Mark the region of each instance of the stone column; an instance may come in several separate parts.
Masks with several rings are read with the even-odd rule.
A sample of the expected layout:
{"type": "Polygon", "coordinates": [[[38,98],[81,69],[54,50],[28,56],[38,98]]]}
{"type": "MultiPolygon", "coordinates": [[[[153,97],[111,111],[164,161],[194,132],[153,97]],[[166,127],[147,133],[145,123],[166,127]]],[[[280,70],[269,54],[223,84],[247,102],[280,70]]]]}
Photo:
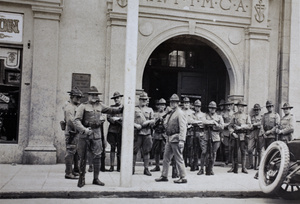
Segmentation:
{"type": "Polygon", "coordinates": [[[30,110],[30,124],[28,136],[28,145],[25,149],[23,160],[23,163],[34,164],[56,164],[56,149],[53,144],[55,136],[55,127],[58,127],[54,124],[56,113],[56,93],[57,89],[58,57],[59,23],[62,8],[58,6],[56,7],[52,7],[32,6],[34,17],[34,22],[33,29],[34,27],[33,59],[30,110]]]}
{"type": "Polygon", "coordinates": [[[300,139],[300,100],[299,102],[300,96],[300,90],[299,92],[300,82],[299,78],[300,74],[300,63],[299,59],[300,53],[300,46],[299,42],[300,36],[300,4],[299,0],[292,0],[291,3],[291,24],[290,45],[290,49],[289,72],[289,101],[292,106],[294,106],[294,109],[292,109],[292,113],[294,114],[296,121],[295,127],[294,136],[300,139]]]}
{"type": "Polygon", "coordinates": [[[268,1],[253,0],[252,9],[251,26],[247,29],[246,34],[248,42],[248,49],[249,54],[248,59],[248,75],[244,78],[249,80],[248,85],[248,105],[249,109],[252,108],[255,103],[259,103],[260,105],[265,104],[269,94],[268,92],[269,82],[269,46],[270,48],[269,41],[270,30],[267,26],[268,14],[268,1]]]}

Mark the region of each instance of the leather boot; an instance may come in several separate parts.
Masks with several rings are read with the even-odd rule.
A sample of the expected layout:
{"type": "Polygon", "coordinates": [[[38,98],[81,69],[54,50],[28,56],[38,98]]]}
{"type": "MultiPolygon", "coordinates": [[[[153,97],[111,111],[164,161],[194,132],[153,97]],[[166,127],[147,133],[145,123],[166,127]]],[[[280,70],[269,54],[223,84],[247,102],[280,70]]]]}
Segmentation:
{"type": "Polygon", "coordinates": [[[76,175],[76,172],[78,177],[79,173],[79,156],[77,152],[74,154],[74,162],[73,175],[75,173],[76,175]]]}
{"type": "Polygon", "coordinates": [[[80,173],[78,182],[77,186],[80,188],[84,186],[85,184],[85,174],[84,173],[80,173]]]}
{"type": "Polygon", "coordinates": [[[204,170],[201,168],[197,174],[198,175],[203,175],[204,174],[204,170]]]}
{"type": "Polygon", "coordinates": [[[144,171],[144,175],[151,176],[152,176],[152,175],[147,167],[146,169],[145,167],[144,171]]]}
{"type": "Polygon", "coordinates": [[[89,165],[88,172],[93,172],[93,165],[89,165]]]}
{"type": "Polygon", "coordinates": [[[248,172],[245,166],[246,166],[246,157],[245,155],[242,159],[242,173],[248,174],[248,172]]]}
{"type": "Polygon", "coordinates": [[[238,174],[238,163],[234,163],[234,168],[233,172],[237,174],[238,174]]]}
{"type": "Polygon", "coordinates": [[[155,166],[154,168],[149,171],[152,172],[160,171],[160,167],[159,166],[155,166]]]}
{"type": "Polygon", "coordinates": [[[94,180],[97,179],[98,179],[100,171],[101,165],[101,159],[99,158],[95,158],[93,159],[94,173],[93,171],[94,176],[94,180]]]}
{"type": "Polygon", "coordinates": [[[226,172],[231,173],[234,171],[234,165],[233,163],[231,169],[226,172]]]}
{"type": "Polygon", "coordinates": [[[65,178],[68,179],[76,179],[75,175],[73,175],[72,166],[73,159],[73,155],[67,155],[65,158],[65,163],[66,167],[65,172],[65,178]]]}
{"type": "Polygon", "coordinates": [[[103,186],[106,185],[102,182],[97,178],[98,179],[94,179],[92,183],[92,184],[97,185],[103,186]]]}
{"type": "Polygon", "coordinates": [[[114,171],[115,156],[115,152],[110,152],[110,164],[111,166],[109,170],[110,172],[114,171]]]}
{"type": "Polygon", "coordinates": [[[105,169],[105,153],[102,153],[101,155],[101,159],[99,159],[100,161],[100,171],[103,172],[107,171],[109,170],[105,169]]]}

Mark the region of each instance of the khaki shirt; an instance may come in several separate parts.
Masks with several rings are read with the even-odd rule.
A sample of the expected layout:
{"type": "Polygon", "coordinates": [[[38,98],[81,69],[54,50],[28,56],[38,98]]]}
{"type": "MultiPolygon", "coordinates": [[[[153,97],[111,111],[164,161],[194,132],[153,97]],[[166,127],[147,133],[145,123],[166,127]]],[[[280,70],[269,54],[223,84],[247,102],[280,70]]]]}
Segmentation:
{"type": "Polygon", "coordinates": [[[276,129],[280,123],[280,117],[278,113],[266,113],[263,115],[262,122],[262,130],[264,134],[265,134],[267,138],[275,138],[275,133],[276,129]],[[270,134],[266,134],[267,131],[270,131],[270,134]]]}
{"type": "Polygon", "coordinates": [[[201,124],[197,127],[195,133],[197,134],[194,136],[198,136],[203,137],[204,135],[204,127],[203,120],[204,122],[205,113],[204,113],[200,111],[199,112],[195,112],[194,116],[195,122],[201,121],[203,123],[201,124]]]}
{"type": "Polygon", "coordinates": [[[229,125],[233,117],[234,112],[233,111],[233,110],[228,111],[227,109],[223,114],[222,117],[223,115],[224,125],[224,129],[222,133],[223,133],[223,136],[228,137],[230,136],[230,132],[228,128],[229,125]]]}
{"type": "MultiPolygon", "coordinates": [[[[220,115],[219,115],[216,113],[212,115],[211,115],[208,113],[206,113],[204,117],[204,119],[203,123],[206,124],[211,121],[215,121],[219,124],[217,125],[213,125],[213,127],[211,131],[211,137],[213,142],[220,141],[220,133],[224,128],[224,124],[223,117],[220,115]]],[[[209,125],[205,125],[205,129],[206,129],[204,133],[205,137],[203,138],[206,140],[208,140],[209,137],[207,128],[208,126],[209,125]]]]}
{"type": "MultiPolygon", "coordinates": [[[[122,124],[123,114],[121,113],[117,113],[115,114],[108,114],[107,116],[107,120],[110,124],[108,130],[108,132],[115,133],[121,133],[122,131],[122,126],[121,122],[122,124]],[[118,119],[116,118],[120,119],[119,121],[115,121],[114,119],[118,119]]],[[[111,107],[122,107],[122,104],[113,104],[115,105],[111,105],[111,107]]]]}
{"type": "Polygon", "coordinates": [[[264,116],[260,115],[253,115],[252,117],[251,115],[251,120],[252,126],[251,131],[250,138],[256,138],[256,139],[260,136],[261,136],[263,135],[259,133],[261,133],[261,129],[262,117],[264,116]]]}
{"type": "MultiPolygon", "coordinates": [[[[162,140],[165,136],[165,130],[164,123],[162,120],[155,128],[154,126],[153,138],[155,139],[162,140]]],[[[154,112],[154,118],[157,119],[165,115],[167,113],[164,111],[160,112],[154,112]]]]}
{"type": "Polygon", "coordinates": [[[64,117],[66,124],[65,135],[70,135],[70,132],[76,133],[75,125],[74,122],[76,110],[78,106],[71,102],[70,102],[63,108],[64,112],[64,117]]]}
{"type": "Polygon", "coordinates": [[[294,132],[294,116],[291,114],[283,116],[280,122],[279,129],[282,131],[282,135],[285,136],[290,136],[292,139],[293,137],[292,133],[294,132]]]}
{"type": "Polygon", "coordinates": [[[188,108],[189,109],[186,109],[182,108],[182,110],[186,117],[188,125],[187,134],[187,136],[189,136],[193,135],[193,130],[191,124],[194,123],[195,117],[194,113],[195,113],[194,111],[188,108]]]}
{"type": "Polygon", "coordinates": [[[167,116],[165,125],[167,138],[167,142],[174,142],[185,141],[186,137],[187,127],[187,120],[185,115],[182,110],[178,107],[174,110],[167,116]]]}
{"type": "Polygon", "coordinates": [[[152,108],[148,107],[147,106],[143,107],[136,106],[135,108],[135,112],[134,123],[138,124],[142,126],[142,129],[138,130],[138,135],[150,135],[151,133],[151,129],[150,125],[144,126],[143,127],[143,123],[147,121],[155,119],[154,118],[154,113],[152,108]]]}
{"type": "Polygon", "coordinates": [[[251,121],[249,115],[243,112],[243,113],[235,112],[228,128],[230,132],[230,134],[235,133],[240,137],[238,138],[242,141],[245,140],[245,137],[247,133],[247,131],[251,129],[252,128],[251,121]],[[243,128],[239,130],[236,129],[239,128],[243,128]]]}

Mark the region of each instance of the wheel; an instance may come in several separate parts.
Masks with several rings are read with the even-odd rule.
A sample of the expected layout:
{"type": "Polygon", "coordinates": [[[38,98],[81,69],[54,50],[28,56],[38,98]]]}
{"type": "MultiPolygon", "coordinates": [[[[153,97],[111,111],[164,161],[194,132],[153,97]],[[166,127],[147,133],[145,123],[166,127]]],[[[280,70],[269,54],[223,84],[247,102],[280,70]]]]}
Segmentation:
{"type": "Polygon", "coordinates": [[[282,184],[280,190],[279,188],[278,194],[279,196],[285,199],[292,200],[299,200],[300,198],[300,187],[299,185],[291,184],[282,184]]]}
{"type": "Polygon", "coordinates": [[[287,175],[289,168],[289,163],[290,159],[289,150],[287,146],[284,142],[279,141],[275,141],[268,147],[264,154],[260,163],[259,170],[259,184],[261,189],[264,193],[271,194],[275,194],[279,189],[282,186],[283,182],[287,175]]]}

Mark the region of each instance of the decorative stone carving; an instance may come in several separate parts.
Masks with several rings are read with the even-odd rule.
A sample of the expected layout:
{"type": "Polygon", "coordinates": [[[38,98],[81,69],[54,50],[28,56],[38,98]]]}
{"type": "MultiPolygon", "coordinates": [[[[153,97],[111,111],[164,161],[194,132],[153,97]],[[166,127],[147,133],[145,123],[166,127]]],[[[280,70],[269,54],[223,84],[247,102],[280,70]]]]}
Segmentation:
{"type": "Polygon", "coordinates": [[[153,32],[153,27],[152,23],[148,22],[144,22],[146,23],[141,23],[139,26],[139,32],[144,36],[148,36],[152,34],[153,32]]]}
{"type": "Polygon", "coordinates": [[[118,5],[123,8],[127,6],[127,0],[117,0],[118,5]]]}
{"type": "Polygon", "coordinates": [[[239,31],[233,31],[229,33],[228,38],[231,43],[235,45],[239,44],[242,40],[242,33],[239,31]]]}

